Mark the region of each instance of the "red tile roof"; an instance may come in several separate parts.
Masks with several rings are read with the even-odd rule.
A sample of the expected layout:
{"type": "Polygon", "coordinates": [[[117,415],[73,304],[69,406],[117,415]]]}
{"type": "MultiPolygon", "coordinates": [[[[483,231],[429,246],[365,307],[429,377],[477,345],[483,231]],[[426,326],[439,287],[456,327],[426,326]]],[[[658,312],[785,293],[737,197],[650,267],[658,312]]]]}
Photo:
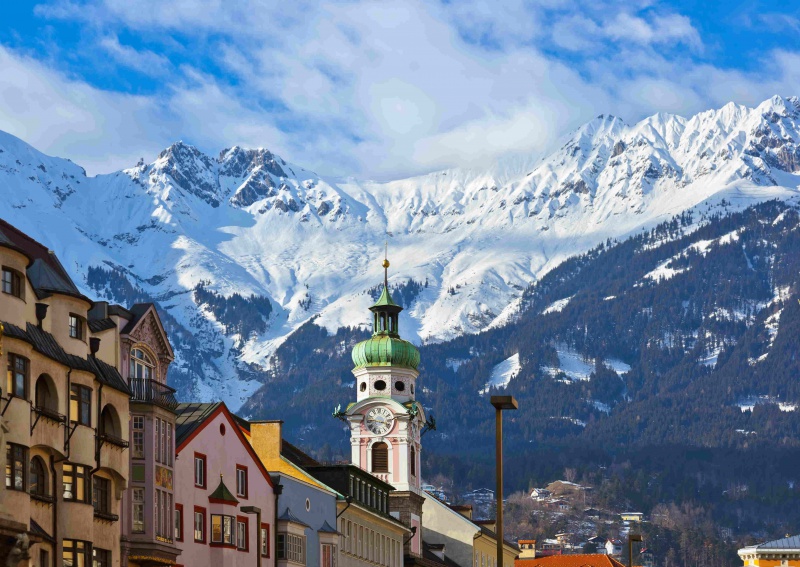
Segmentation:
{"type": "Polygon", "coordinates": [[[515,567],[625,567],[622,563],[604,554],[576,554],[574,555],[555,555],[532,559],[519,559],[515,560],[515,567]]]}

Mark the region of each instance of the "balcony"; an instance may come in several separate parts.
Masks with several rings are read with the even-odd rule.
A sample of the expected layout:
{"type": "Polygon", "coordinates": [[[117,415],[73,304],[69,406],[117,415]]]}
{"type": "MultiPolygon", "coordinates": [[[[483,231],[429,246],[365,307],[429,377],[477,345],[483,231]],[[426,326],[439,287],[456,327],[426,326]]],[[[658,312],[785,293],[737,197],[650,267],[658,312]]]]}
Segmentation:
{"type": "Polygon", "coordinates": [[[178,402],[174,395],[176,391],[172,388],[153,379],[147,379],[133,378],[129,380],[129,385],[132,392],[131,401],[141,403],[151,403],[168,410],[173,411],[177,408],[178,402]]]}
{"type": "Polygon", "coordinates": [[[97,436],[102,444],[109,444],[114,445],[120,448],[128,448],[130,443],[126,440],[114,435],[106,433],[102,433],[97,436]]]}

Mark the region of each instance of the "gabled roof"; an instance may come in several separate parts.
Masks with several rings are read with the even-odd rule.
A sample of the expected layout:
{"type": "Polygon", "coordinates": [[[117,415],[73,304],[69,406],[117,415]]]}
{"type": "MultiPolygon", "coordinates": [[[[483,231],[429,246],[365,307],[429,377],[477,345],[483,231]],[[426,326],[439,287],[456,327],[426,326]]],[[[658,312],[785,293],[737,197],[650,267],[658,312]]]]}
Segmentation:
{"type": "Polygon", "coordinates": [[[180,447],[202,424],[222,406],[222,402],[214,403],[183,403],[178,405],[176,409],[177,416],[176,421],[175,439],[176,447],[180,447]]]}
{"type": "Polygon", "coordinates": [[[224,414],[234,434],[246,450],[270,486],[274,488],[274,483],[269,473],[247,439],[239,424],[223,401],[213,403],[181,403],[176,408],[176,422],[175,439],[176,453],[180,453],[184,446],[203,430],[208,423],[220,413],[224,414]]]}
{"type": "Polygon", "coordinates": [[[148,302],[146,303],[139,303],[135,304],[128,309],[132,317],[120,333],[123,335],[129,335],[136,329],[145,318],[148,312],[153,311],[154,318],[160,335],[167,349],[169,356],[174,358],[174,352],[168,338],[156,309],[155,304],[148,302]]]}
{"type": "Polygon", "coordinates": [[[35,325],[27,322],[25,330],[10,323],[4,322],[4,335],[27,342],[32,346],[35,351],[72,369],[85,371],[94,374],[99,382],[125,393],[130,394],[130,389],[116,368],[92,356],[84,358],[67,353],[56,340],[54,336],[35,325]]]}
{"type": "Polygon", "coordinates": [[[624,567],[622,563],[604,554],[576,554],[574,555],[555,555],[532,559],[519,559],[515,560],[515,567],[624,567]]]}
{"type": "Polygon", "coordinates": [[[27,256],[30,262],[27,269],[27,277],[39,297],[43,297],[50,293],[59,293],[78,297],[90,303],[89,299],[82,295],[54,253],[44,246],[4,220],[0,219],[0,245],[13,249],[27,256]]]}

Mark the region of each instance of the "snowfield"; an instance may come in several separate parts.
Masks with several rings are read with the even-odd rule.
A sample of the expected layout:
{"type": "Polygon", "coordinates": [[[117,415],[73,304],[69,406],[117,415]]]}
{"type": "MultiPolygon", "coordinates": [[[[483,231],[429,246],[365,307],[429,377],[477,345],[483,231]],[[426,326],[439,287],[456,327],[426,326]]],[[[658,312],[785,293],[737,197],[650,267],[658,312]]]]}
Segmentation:
{"type": "MultiPolygon", "coordinates": [[[[332,333],[341,326],[369,326],[370,289],[381,283],[384,244],[388,242],[391,286],[416,281],[422,288],[407,307],[400,332],[415,343],[440,341],[502,325],[516,319],[524,290],[565,259],[613,238],[620,239],[650,227],[690,208],[709,213],[739,210],[761,200],[798,198],[800,175],[784,158],[797,150],[792,140],[800,140],[800,100],[774,97],[753,108],[732,104],[687,118],[660,113],[631,126],[614,116],[601,115],[565,138],[561,146],[543,159],[507,159],[487,169],[452,169],[385,183],[324,178],[264,149],[228,148],[214,158],[183,142],[174,143],[153,160],[112,174],[88,177],[80,166],[64,159],[44,155],[16,137],[0,132],[0,216],[54,250],[86,295],[99,298],[86,279],[90,266],[115,271],[156,300],[214,356],[200,377],[190,363],[190,353],[177,353],[175,367],[196,376],[192,397],[201,401],[221,397],[235,410],[260,384],[245,368],[268,371],[274,351],[302,325],[312,320],[332,333]],[[210,310],[196,304],[194,292],[200,284],[227,298],[236,293],[267,298],[273,307],[264,330],[246,338],[227,331],[210,310]]],[[[559,366],[573,381],[586,379],[588,365],[565,352],[559,355],[559,366]]],[[[679,272],[664,264],[646,276],[650,279],[672,277],[679,272]]],[[[544,309],[556,313],[569,303],[566,297],[544,309]]],[[[713,245],[736,244],[733,233],[713,245]]]]}

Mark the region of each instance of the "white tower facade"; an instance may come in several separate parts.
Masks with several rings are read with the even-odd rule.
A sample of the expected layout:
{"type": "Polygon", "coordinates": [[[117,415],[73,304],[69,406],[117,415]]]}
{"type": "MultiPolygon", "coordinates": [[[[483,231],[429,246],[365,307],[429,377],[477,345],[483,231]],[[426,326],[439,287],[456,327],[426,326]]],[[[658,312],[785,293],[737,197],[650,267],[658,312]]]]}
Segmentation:
{"type": "MultiPolygon", "coordinates": [[[[421,430],[426,422],[424,411],[415,398],[417,388],[419,353],[411,343],[399,337],[399,315],[403,308],[392,301],[386,275],[380,299],[370,309],[373,314],[373,333],[370,338],[357,344],[352,351],[357,396],[356,402],[348,406],[344,416],[349,423],[351,438],[351,459],[354,464],[392,485],[395,489],[390,498],[390,512],[410,528],[415,527],[417,532],[407,545],[406,552],[421,555],[422,504],[420,464],[421,460],[421,430]]],[[[384,270],[388,268],[389,262],[384,259],[384,270]]]]}

